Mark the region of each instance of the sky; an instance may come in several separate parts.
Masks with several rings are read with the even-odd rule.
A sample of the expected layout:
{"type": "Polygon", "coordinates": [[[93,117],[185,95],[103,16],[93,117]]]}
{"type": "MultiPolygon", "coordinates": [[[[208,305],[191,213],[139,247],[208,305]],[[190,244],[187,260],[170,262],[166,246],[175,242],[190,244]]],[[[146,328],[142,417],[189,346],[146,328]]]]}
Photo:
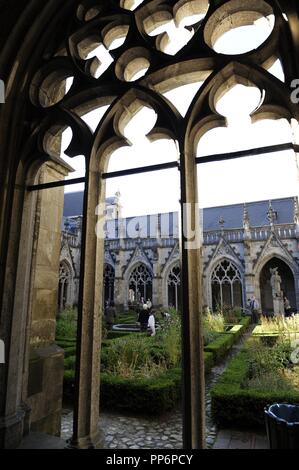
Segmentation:
{"type": "MultiPolygon", "coordinates": [[[[298,178],[295,155],[291,150],[276,154],[259,156],[223,162],[198,165],[199,206],[208,207],[298,195],[298,178]]],[[[257,88],[238,85],[226,93],[217,104],[217,111],[227,118],[227,128],[217,128],[205,134],[198,144],[197,156],[234,151],[256,147],[292,142],[293,138],[290,126],[286,120],[263,120],[251,125],[249,114],[260,104],[262,97],[260,92],[257,88]]],[[[161,212],[177,211],[179,207],[179,174],[177,169],[117,178],[107,180],[107,197],[113,196],[118,190],[121,194],[122,213],[124,217],[161,212]]],[[[112,171],[178,160],[176,143],[168,140],[159,140],[151,144],[145,136],[154,126],[156,117],[154,111],[145,107],[131,121],[125,130],[125,136],[133,143],[131,147],[119,149],[111,156],[108,171],[112,171]]],[[[216,51],[233,54],[248,51],[260,45],[269,34],[273,25],[270,18],[258,21],[256,25],[235,29],[223,36],[214,46],[216,51]]],[[[178,88],[165,94],[184,116],[192,100],[202,83],[195,83],[178,88]]],[[[76,170],[69,178],[84,176],[84,157],[78,157],[71,159],[62,154],[63,158],[76,170]]],[[[85,121],[94,131],[107,108],[102,108],[83,117],[85,121]]],[[[278,60],[269,71],[279,79],[284,80],[281,64],[278,60]]],[[[67,148],[71,135],[70,130],[66,130],[63,139],[63,151],[67,148]]],[[[66,187],[67,192],[82,190],[82,185],[66,187]]],[[[173,43],[168,47],[174,51],[177,45],[173,43]]]]}

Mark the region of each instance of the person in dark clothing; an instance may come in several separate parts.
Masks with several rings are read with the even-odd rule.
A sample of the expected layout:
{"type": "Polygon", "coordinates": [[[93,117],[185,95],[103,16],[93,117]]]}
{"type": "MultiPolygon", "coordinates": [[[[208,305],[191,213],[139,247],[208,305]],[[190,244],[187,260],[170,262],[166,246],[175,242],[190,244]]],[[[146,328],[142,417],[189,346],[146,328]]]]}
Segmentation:
{"type": "Polygon", "coordinates": [[[115,305],[113,301],[111,301],[109,306],[107,309],[106,313],[106,317],[107,329],[110,330],[111,330],[114,323],[116,319],[116,312],[115,305]]]}
{"type": "Polygon", "coordinates": [[[140,331],[142,332],[146,332],[147,330],[149,315],[148,307],[147,304],[144,304],[139,314],[138,321],[140,324],[140,331]]]}
{"type": "Polygon", "coordinates": [[[292,314],[292,309],[289,301],[287,297],[285,295],[284,300],[284,305],[285,317],[290,317],[292,314]]]}

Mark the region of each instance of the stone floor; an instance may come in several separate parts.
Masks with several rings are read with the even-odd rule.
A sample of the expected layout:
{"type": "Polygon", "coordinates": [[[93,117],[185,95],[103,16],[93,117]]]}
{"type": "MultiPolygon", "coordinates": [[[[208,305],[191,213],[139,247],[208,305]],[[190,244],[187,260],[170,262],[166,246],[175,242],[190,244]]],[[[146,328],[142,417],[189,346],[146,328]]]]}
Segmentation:
{"type": "Polygon", "coordinates": [[[269,449],[267,437],[265,434],[254,432],[243,432],[236,430],[220,430],[217,436],[213,449],[257,449],[269,449]]]}

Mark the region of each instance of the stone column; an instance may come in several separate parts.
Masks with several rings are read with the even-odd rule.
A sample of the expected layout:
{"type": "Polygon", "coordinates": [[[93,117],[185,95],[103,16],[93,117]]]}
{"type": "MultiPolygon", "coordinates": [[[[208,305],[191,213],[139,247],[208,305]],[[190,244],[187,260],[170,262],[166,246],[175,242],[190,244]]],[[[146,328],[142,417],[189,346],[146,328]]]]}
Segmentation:
{"type": "Polygon", "coordinates": [[[101,180],[99,172],[87,169],[87,178],[84,199],[84,216],[82,231],[82,245],[81,272],[78,311],[77,358],[76,370],[73,437],[69,446],[83,449],[101,447],[101,438],[99,426],[100,371],[100,353],[101,343],[103,282],[104,250],[104,222],[105,206],[103,202],[105,197],[105,186],[101,180]]]}
{"type": "Polygon", "coordinates": [[[120,221],[119,234],[119,249],[118,253],[116,257],[115,272],[115,293],[114,291],[115,297],[115,301],[116,307],[120,310],[124,309],[125,311],[128,310],[128,293],[123,276],[123,270],[125,266],[125,229],[122,221],[120,221]]]}
{"type": "MultiPolygon", "coordinates": [[[[56,319],[58,307],[59,266],[60,260],[61,238],[61,227],[64,203],[64,187],[41,190],[37,196],[37,201],[35,217],[35,225],[34,244],[31,270],[33,274],[31,282],[31,308],[29,352],[28,384],[22,398],[31,409],[30,422],[32,431],[41,432],[60,436],[64,364],[64,352],[55,344],[56,328],[56,319]],[[51,380],[54,374],[55,380],[51,380]]],[[[68,175],[71,168],[62,161],[47,163],[42,167],[39,180],[40,183],[45,183],[62,180],[68,175]]]]}
{"type": "Polygon", "coordinates": [[[202,306],[202,228],[200,224],[199,215],[197,183],[197,169],[193,152],[181,154],[181,203],[182,223],[181,254],[182,260],[181,264],[182,274],[182,318],[183,340],[183,400],[184,406],[183,431],[184,449],[190,449],[205,448],[205,390],[204,367],[203,338],[201,322],[202,306]],[[195,230],[195,237],[190,236],[189,230],[195,230]]]}
{"type": "Polygon", "coordinates": [[[152,302],[154,307],[161,307],[163,304],[163,279],[161,275],[161,255],[162,253],[161,240],[159,237],[157,240],[157,246],[154,250],[153,269],[153,281],[152,288],[153,292],[152,297],[152,302]]]}

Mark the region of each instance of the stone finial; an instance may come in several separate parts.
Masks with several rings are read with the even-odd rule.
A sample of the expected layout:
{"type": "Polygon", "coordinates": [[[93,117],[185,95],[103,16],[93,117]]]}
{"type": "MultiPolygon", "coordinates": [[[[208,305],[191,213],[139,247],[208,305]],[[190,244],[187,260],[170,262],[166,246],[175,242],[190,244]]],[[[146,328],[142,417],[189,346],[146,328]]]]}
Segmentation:
{"type": "Polygon", "coordinates": [[[141,235],[141,233],[142,227],[140,225],[140,223],[137,223],[135,227],[135,229],[138,235],[137,237],[140,242],[141,235]]]}
{"type": "Polygon", "coordinates": [[[296,197],[294,197],[294,223],[297,225],[299,225],[299,207],[298,198],[296,197]]]}
{"type": "Polygon", "coordinates": [[[271,200],[269,202],[269,208],[267,213],[267,217],[269,221],[271,226],[273,227],[275,222],[277,218],[277,214],[276,211],[274,211],[271,200]]]}
{"type": "Polygon", "coordinates": [[[224,216],[220,216],[218,223],[221,229],[221,233],[224,234],[224,229],[225,221],[223,217],[224,216]]]}
{"type": "Polygon", "coordinates": [[[250,222],[248,210],[246,203],[244,203],[243,210],[243,225],[244,229],[248,230],[250,227],[250,222]]]}

